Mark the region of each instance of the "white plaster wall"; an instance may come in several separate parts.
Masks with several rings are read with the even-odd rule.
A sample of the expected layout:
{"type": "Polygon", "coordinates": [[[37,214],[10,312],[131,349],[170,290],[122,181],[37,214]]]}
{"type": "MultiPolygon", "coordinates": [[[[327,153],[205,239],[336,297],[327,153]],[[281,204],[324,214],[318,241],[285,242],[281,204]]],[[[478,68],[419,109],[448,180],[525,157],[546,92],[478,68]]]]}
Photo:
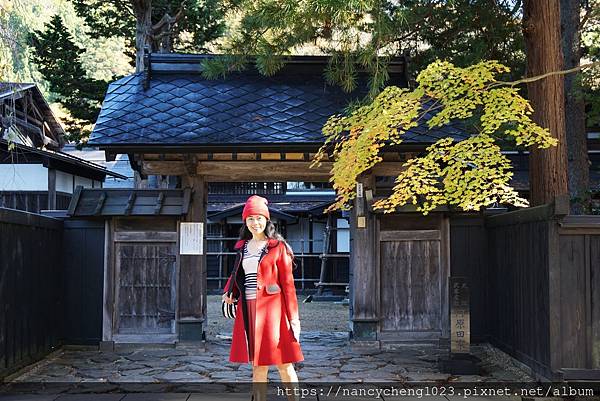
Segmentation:
{"type": "Polygon", "coordinates": [[[349,225],[347,219],[337,219],[337,225],[338,229],[337,232],[337,252],[349,252],[350,250],[349,241],[350,243],[350,238],[349,225]]]}
{"type": "Polygon", "coordinates": [[[56,170],[56,191],[59,192],[69,193],[72,194],[73,192],[73,175],[62,171],[56,170]]]}
{"type": "Polygon", "coordinates": [[[75,177],[75,187],[79,186],[80,185],[84,187],[85,188],[92,188],[92,180],[87,178],[76,176],[75,177]]]}
{"type": "Polygon", "coordinates": [[[48,191],[48,171],[42,164],[0,164],[0,190],[7,191],[48,191]]]}

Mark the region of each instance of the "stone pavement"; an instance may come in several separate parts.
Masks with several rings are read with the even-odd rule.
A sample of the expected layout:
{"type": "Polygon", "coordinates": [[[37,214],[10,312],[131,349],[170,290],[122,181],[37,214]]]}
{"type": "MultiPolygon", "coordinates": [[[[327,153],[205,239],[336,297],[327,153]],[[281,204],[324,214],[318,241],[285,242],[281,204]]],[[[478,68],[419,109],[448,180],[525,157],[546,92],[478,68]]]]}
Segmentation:
{"type": "MultiPolygon", "coordinates": [[[[204,347],[185,345],[179,345],[175,348],[127,348],[111,352],[104,352],[88,349],[61,349],[45,359],[10,377],[11,383],[46,384],[66,384],[99,385],[99,392],[115,391],[115,384],[136,385],[136,391],[152,391],[152,384],[168,386],[179,385],[200,385],[205,382],[213,390],[226,392],[233,383],[251,383],[251,368],[249,364],[237,364],[227,361],[231,339],[226,335],[218,335],[217,339],[206,343],[204,347]]],[[[301,383],[367,383],[408,383],[429,382],[454,384],[464,382],[528,382],[534,379],[507,355],[488,345],[472,346],[472,353],[481,359],[482,374],[478,376],[454,376],[440,372],[437,366],[437,358],[446,354],[445,350],[432,346],[403,346],[385,345],[383,349],[359,346],[348,341],[346,332],[313,332],[301,333],[301,342],[305,360],[295,365],[301,383]]],[[[43,398],[30,398],[41,401],[53,400],[68,401],[92,400],[96,401],[175,400],[197,400],[210,399],[207,394],[195,394],[191,391],[177,394],[94,394],[48,395],[43,398]]],[[[269,374],[269,382],[276,382],[280,380],[277,370],[271,367],[269,374]]],[[[227,394],[228,398],[218,397],[218,399],[249,399],[248,394],[227,394]]],[[[0,397],[0,401],[13,401],[18,399],[0,397]]],[[[286,399],[282,396],[272,399],[286,399]]],[[[339,401],[345,398],[335,397],[339,401]]],[[[329,398],[321,396],[321,400],[329,398]]]]}
{"type": "MultiPolygon", "coordinates": [[[[215,340],[206,343],[204,347],[180,345],[175,348],[124,349],[112,352],[92,350],[63,349],[10,380],[14,382],[142,382],[147,383],[170,382],[237,382],[251,381],[251,368],[249,364],[237,364],[228,361],[229,349],[231,341],[229,336],[223,335],[215,340]]],[[[388,345],[381,349],[354,345],[348,341],[348,334],[344,332],[301,332],[301,343],[305,360],[295,364],[300,381],[348,382],[357,381],[504,381],[529,381],[534,380],[505,354],[488,345],[472,345],[472,353],[482,359],[482,376],[453,376],[438,371],[437,358],[446,354],[445,350],[432,346],[398,346],[388,345]]],[[[274,367],[269,372],[269,380],[279,380],[278,373],[274,367]]]]}

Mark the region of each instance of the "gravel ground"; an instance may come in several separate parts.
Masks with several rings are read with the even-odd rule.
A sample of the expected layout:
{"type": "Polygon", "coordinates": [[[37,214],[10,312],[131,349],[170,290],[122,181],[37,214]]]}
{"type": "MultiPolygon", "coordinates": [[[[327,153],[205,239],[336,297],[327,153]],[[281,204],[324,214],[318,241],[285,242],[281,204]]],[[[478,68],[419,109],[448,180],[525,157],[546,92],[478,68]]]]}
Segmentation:
{"type": "MultiPolygon", "coordinates": [[[[298,294],[299,313],[301,322],[301,331],[348,332],[349,328],[349,310],[347,305],[338,304],[331,302],[315,302],[303,303],[307,296],[298,294]]],[[[207,310],[209,322],[209,326],[207,332],[208,339],[214,339],[217,334],[227,335],[231,335],[233,327],[233,320],[226,319],[222,316],[221,309],[221,295],[207,295],[207,310]]]]}

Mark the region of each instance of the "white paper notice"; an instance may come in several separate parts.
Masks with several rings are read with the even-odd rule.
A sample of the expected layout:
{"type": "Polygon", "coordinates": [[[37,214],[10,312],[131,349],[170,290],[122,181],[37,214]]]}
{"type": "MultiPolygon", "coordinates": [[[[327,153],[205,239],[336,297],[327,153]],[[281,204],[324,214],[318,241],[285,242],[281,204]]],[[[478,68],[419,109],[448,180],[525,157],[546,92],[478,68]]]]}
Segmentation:
{"type": "Polygon", "coordinates": [[[180,222],[180,255],[203,255],[203,223],[201,222],[196,223],[190,222],[180,222]]]}

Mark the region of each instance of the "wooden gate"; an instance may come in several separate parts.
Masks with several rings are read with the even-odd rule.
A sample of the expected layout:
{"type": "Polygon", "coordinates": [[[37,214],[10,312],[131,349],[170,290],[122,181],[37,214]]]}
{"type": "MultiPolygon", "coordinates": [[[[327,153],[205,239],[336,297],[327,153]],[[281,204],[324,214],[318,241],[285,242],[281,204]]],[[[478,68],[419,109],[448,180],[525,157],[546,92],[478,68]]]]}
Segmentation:
{"type": "Polygon", "coordinates": [[[120,342],[142,343],[147,342],[171,342],[176,340],[177,286],[178,269],[177,258],[177,231],[141,231],[148,222],[136,222],[136,227],[132,227],[132,223],[117,220],[117,230],[114,234],[115,271],[113,326],[113,341],[120,342]]]}
{"type": "Polygon", "coordinates": [[[446,335],[448,326],[447,305],[447,289],[448,269],[445,230],[448,221],[435,219],[426,224],[427,229],[413,229],[417,226],[409,225],[403,230],[386,230],[384,226],[379,234],[379,257],[381,294],[379,340],[438,340],[446,335]]]}

